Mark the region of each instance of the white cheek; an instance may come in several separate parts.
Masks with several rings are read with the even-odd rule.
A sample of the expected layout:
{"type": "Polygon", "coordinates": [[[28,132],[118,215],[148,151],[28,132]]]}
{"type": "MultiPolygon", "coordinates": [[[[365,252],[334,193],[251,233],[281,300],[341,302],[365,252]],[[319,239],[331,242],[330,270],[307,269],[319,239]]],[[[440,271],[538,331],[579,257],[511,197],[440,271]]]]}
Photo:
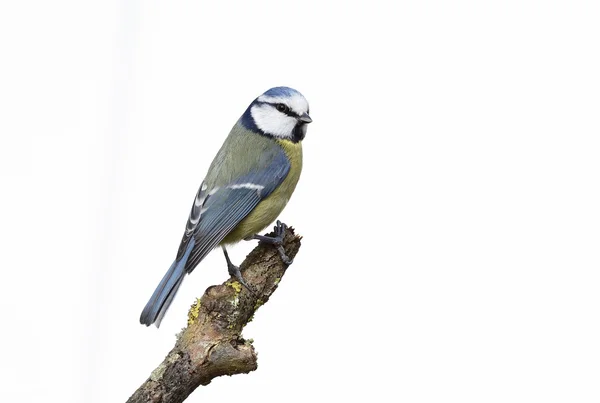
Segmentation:
{"type": "Polygon", "coordinates": [[[280,138],[291,138],[293,130],[296,124],[296,118],[282,114],[269,105],[254,105],[251,110],[251,114],[258,128],[264,132],[280,138]]]}

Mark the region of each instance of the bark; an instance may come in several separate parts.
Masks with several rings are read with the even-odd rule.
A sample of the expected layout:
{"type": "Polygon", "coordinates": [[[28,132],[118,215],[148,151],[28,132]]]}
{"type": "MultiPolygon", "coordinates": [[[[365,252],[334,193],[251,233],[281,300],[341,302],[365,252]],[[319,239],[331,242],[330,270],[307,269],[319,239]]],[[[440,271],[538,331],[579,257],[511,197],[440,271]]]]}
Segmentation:
{"type": "MultiPolygon", "coordinates": [[[[240,267],[243,277],[256,294],[255,296],[232,278],[222,284],[209,287],[201,298],[196,300],[188,312],[188,326],[178,335],[175,345],[163,361],[129,399],[128,403],[174,403],[183,402],[199,385],[208,385],[214,377],[251,372],[257,368],[257,355],[250,341],[244,340],[241,334],[244,327],[252,318],[257,309],[267,302],[276,289],[287,268],[273,246],[261,243],[250,253],[240,267]]],[[[287,228],[284,240],[284,248],[289,258],[294,258],[300,248],[301,237],[295,234],[293,228],[287,228]]]]}

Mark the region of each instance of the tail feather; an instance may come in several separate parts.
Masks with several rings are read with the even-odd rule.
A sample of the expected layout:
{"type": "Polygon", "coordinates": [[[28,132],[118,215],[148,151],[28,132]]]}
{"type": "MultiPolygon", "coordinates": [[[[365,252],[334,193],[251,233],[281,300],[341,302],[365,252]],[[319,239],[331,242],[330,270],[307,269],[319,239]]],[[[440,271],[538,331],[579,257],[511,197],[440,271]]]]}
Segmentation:
{"type": "Polygon", "coordinates": [[[185,254],[179,260],[175,260],[157,287],[141,313],[140,322],[147,326],[154,324],[158,327],[183,281],[186,274],[185,267],[190,254],[194,246],[194,239],[192,238],[187,246],[185,254]]]}

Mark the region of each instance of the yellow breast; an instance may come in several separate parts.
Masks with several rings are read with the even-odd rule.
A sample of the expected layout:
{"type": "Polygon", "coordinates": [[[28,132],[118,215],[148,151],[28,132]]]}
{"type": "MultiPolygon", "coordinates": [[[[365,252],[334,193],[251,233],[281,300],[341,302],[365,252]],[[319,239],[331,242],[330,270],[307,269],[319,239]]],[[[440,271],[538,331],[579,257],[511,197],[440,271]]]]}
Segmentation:
{"type": "Polygon", "coordinates": [[[300,142],[296,143],[286,140],[276,140],[283,149],[289,159],[291,167],[284,181],[266,198],[259,203],[250,214],[243,219],[234,230],[227,235],[221,243],[226,244],[236,243],[243,239],[260,232],[270,224],[275,221],[289,200],[298,182],[302,168],[302,147],[300,142]]]}

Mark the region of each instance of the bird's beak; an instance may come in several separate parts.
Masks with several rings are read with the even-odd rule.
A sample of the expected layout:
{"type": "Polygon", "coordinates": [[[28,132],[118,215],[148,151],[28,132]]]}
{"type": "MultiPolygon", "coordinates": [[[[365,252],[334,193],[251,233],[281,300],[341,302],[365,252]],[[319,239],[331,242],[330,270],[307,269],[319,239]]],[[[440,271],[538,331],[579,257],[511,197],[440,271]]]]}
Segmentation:
{"type": "Polygon", "coordinates": [[[300,121],[304,123],[311,123],[312,121],[311,117],[306,113],[303,113],[299,118],[300,121]]]}

